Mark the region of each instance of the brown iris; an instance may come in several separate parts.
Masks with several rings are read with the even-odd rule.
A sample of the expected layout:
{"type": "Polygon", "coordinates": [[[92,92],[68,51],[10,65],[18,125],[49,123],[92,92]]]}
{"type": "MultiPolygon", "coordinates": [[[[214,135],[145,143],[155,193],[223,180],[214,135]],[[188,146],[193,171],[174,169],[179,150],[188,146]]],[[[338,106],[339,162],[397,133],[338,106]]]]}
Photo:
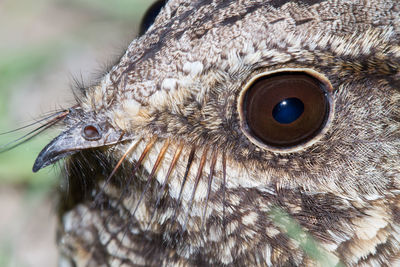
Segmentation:
{"type": "Polygon", "coordinates": [[[319,133],[327,121],[329,110],[328,92],[325,84],[318,79],[306,73],[300,72],[283,72],[261,77],[254,81],[246,91],[242,103],[242,108],[244,116],[246,131],[256,139],[268,146],[277,147],[292,147],[307,142],[319,133]]]}
{"type": "Polygon", "coordinates": [[[89,124],[85,126],[84,127],[82,133],[83,137],[87,140],[91,141],[93,140],[97,140],[101,138],[101,132],[98,126],[93,124],[89,124]]]}

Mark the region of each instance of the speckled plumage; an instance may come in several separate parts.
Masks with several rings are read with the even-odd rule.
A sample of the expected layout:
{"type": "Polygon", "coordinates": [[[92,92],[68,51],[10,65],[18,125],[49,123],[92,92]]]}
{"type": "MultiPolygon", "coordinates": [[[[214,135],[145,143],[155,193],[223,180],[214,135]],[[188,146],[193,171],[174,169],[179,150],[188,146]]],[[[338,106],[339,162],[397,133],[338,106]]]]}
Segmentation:
{"type": "Polygon", "coordinates": [[[98,84],[87,89],[66,124],[70,150],[81,150],[67,159],[66,166],[68,190],[61,194],[59,244],[63,263],[72,262],[79,266],[307,266],[333,264],[343,264],[347,266],[400,266],[400,254],[400,5],[398,1],[347,0],[317,1],[200,0],[196,1],[170,0],[148,31],[131,43],[125,54],[98,84]],[[334,108],[333,116],[326,129],[313,143],[290,152],[269,151],[253,144],[241,131],[237,100],[246,83],[257,74],[283,69],[297,69],[312,70],[326,77],[332,83],[334,108]],[[305,250],[301,241],[287,234],[287,230],[273,219],[278,206],[315,240],[326,262],[321,262],[305,250]],[[83,123],[103,123],[105,133],[99,141],[78,141],[83,123]],[[122,157],[122,164],[111,177],[111,172],[122,157]]]}

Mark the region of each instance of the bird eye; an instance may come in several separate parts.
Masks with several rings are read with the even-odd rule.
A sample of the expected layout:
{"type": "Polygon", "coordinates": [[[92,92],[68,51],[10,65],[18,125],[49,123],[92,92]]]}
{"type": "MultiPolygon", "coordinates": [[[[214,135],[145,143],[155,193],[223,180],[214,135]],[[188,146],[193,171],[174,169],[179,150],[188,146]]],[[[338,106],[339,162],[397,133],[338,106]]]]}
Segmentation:
{"type": "Polygon", "coordinates": [[[85,139],[90,141],[97,140],[101,138],[101,132],[98,126],[93,124],[89,124],[84,127],[82,131],[82,135],[85,139]]]}
{"type": "Polygon", "coordinates": [[[139,36],[143,35],[152,24],[154,23],[155,19],[165,5],[166,4],[166,0],[160,0],[158,1],[157,1],[153,4],[151,6],[146,12],[141,22],[139,32],[139,36]]]}
{"type": "Polygon", "coordinates": [[[316,76],[306,72],[283,72],[260,75],[251,81],[249,83],[240,97],[239,104],[239,111],[241,118],[242,128],[247,136],[250,140],[263,147],[271,148],[281,150],[287,150],[301,144],[307,143],[320,133],[327,123],[331,107],[331,85],[325,78],[316,76]]]}

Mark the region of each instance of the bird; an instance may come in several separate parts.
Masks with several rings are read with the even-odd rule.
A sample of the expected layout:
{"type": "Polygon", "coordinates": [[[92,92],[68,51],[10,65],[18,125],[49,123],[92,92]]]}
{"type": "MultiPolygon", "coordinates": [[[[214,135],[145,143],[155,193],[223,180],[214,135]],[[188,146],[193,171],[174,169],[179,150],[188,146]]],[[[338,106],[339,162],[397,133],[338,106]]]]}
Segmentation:
{"type": "Polygon", "coordinates": [[[400,266],[400,2],[395,0],[192,0],[157,1],[146,15],[140,35],[134,39],[118,62],[96,83],[81,90],[74,105],[47,118],[46,128],[61,123],[63,131],[41,151],[32,167],[35,172],[62,159],[64,176],[59,193],[57,241],[60,253],[60,266],[400,266]]]}

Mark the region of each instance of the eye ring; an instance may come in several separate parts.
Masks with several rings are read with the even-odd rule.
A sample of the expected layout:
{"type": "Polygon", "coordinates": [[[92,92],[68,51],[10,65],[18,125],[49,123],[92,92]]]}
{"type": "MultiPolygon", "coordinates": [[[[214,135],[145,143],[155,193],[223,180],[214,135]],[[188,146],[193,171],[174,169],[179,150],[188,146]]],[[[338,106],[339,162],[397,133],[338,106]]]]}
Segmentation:
{"type": "Polygon", "coordinates": [[[86,124],[82,129],[82,137],[89,141],[93,141],[101,139],[102,135],[102,132],[100,128],[97,124],[86,124]]]}
{"type": "MultiPolygon", "coordinates": [[[[285,153],[289,153],[299,151],[317,142],[328,130],[334,115],[334,102],[332,97],[333,87],[327,78],[323,75],[311,69],[301,68],[287,68],[274,71],[260,73],[251,78],[245,85],[238,98],[237,105],[241,130],[248,139],[254,144],[260,148],[274,152],[285,153]],[[320,119],[320,123],[317,128],[304,138],[295,141],[295,142],[282,145],[280,143],[268,142],[258,134],[257,129],[254,132],[254,124],[249,114],[249,109],[246,105],[252,105],[247,103],[249,100],[247,99],[249,94],[260,80],[266,80],[277,77],[285,77],[289,75],[302,77],[300,76],[309,77],[306,79],[315,80],[318,85],[325,102],[325,110],[323,115],[320,119]]],[[[301,110],[295,117],[294,120],[298,118],[300,122],[304,121],[308,114],[304,115],[301,110]]],[[[288,123],[282,122],[282,129],[290,129],[293,123],[291,119],[288,123]]],[[[270,117],[272,117],[272,111],[280,103],[278,102],[270,107],[270,117]]],[[[291,96],[286,97],[281,100],[290,100],[295,99],[291,96]]],[[[261,100],[255,100],[256,105],[264,102],[261,100]]],[[[265,115],[258,115],[259,117],[265,115]]]]}

